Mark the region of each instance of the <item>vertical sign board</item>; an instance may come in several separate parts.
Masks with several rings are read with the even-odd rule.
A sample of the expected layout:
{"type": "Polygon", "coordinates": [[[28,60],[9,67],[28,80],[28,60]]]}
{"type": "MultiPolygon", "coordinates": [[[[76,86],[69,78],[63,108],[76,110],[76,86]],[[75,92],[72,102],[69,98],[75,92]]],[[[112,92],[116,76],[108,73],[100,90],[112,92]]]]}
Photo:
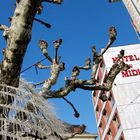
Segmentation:
{"type": "MultiPolygon", "coordinates": [[[[132,7],[132,5],[137,12],[138,14],[140,11],[140,0],[122,0],[125,5],[129,5],[127,7],[132,7]]],[[[129,12],[129,8],[128,9],[129,12]]]]}
{"type": "Polygon", "coordinates": [[[140,24],[140,0],[130,0],[131,2],[131,4],[135,10],[135,11],[136,12],[132,11],[133,17],[132,16],[134,23],[135,21],[135,25],[136,27],[135,26],[136,33],[137,31],[139,35],[140,33],[140,26],[139,28],[140,24]]]}
{"type": "Polygon", "coordinates": [[[116,59],[116,57],[122,49],[125,50],[125,54],[123,58],[120,60],[123,61],[126,63],[131,65],[131,68],[129,70],[120,72],[120,74],[118,74],[115,80],[115,83],[122,84],[124,84],[132,82],[140,82],[140,44],[134,44],[136,45],[131,45],[116,47],[108,49],[108,50],[104,55],[104,60],[107,71],[109,71],[109,70],[115,61],[116,59]]]}
{"type": "Polygon", "coordinates": [[[140,32],[140,0],[123,0],[123,2],[125,5],[132,19],[134,27],[138,35],[140,32]]]}
{"type": "Polygon", "coordinates": [[[140,12],[140,0],[131,0],[135,8],[138,13],[140,12]]]}

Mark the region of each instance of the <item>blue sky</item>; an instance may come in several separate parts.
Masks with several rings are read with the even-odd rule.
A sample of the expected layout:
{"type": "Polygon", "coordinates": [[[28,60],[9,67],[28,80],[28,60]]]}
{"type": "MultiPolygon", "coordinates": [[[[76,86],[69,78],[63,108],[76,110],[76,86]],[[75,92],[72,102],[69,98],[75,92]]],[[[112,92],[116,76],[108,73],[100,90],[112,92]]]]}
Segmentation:
{"type": "MultiPolygon", "coordinates": [[[[48,29],[36,22],[33,23],[32,39],[29,45],[24,61],[23,66],[23,70],[29,66],[40,60],[44,57],[41,52],[38,46],[38,40],[42,39],[46,40],[49,44],[48,50],[50,55],[53,57],[54,53],[53,41],[59,38],[63,38],[63,43],[59,50],[59,54],[61,55],[61,60],[66,63],[66,70],[60,75],[57,86],[53,87],[58,89],[64,85],[63,79],[66,76],[70,77],[73,66],[78,65],[84,65],[85,60],[87,57],[91,57],[91,46],[96,45],[98,51],[105,46],[108,40],[108,28],[113,25],[117,28],[117,32],[118,34],[117,39],[113,45],[113,46],[117,46],[131,44],[140,43],[131,24],[129,15],[122,2],[114,3],[112,4],[108,3],[108,0],[65,0],[61,5],[57,5],[46,3],[43,4],[44,8],[42,15],[37,15],[36,17],[45,21],[46,21],[52,25],[52,29],[48,29]]],[[[93,133],[97,133],[97,129],[96,124],[91,96],[91,92],[81,90],[77,90],[71,93],[67,97],[75,106],[81,115],[80,118],[74,118],[72,109],[61,99],[53,99],[49,100],[56,108],[57,115],[63,120],[69,123],[74,124],[83,124],[83,123],[87,125],[87,131],[93,133]]],[[[15,0],[5,0],[0,2],[0,24],[4,24],[9,26],[8,17],[12,16],[14,11],[14,6],[15,0]]],[[[36,75],[35,68],[32,68],[21,75],[28,81],[35,83],[47,79],[49,76],[49,70],[38,70],[38,75],[36,75]]],[[[0,59],[2,59],[2,49],[6,46],[6,42],[2,36],[2,32],[0,32],[0,59]]],[[[78,78],[86,79],[90,78],[90,71],[82,72],[78,78]]],[[[46,65],[50,65],[51,64],[47,61],[42,62],[46,65]]]]}

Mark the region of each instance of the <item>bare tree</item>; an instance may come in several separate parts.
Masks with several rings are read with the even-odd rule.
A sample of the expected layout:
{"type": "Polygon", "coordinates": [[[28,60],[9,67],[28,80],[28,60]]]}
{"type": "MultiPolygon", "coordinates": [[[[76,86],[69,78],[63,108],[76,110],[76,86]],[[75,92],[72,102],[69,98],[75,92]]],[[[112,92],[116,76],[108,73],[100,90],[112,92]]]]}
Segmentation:
{"type": "Polygon", "coordinates": [[[65,86],[55,91],[56,90],[51,90],[52,85],[56,84],[60,73],[62,71],[65,69],[65,63],[63,62],[60,63],[60,60],[58,56],[58,49],[60,46],[62,42],[62,39],[60,39],[56,41],[54,41],[55,53],[55,58],[53,59],[50,57],[47,51],[48,43],[45,41],[41,40],[39,44],[42,52],[51,63],[51,66],[45,66],[40,63],[37,63],[36,65],[37,67],[42,69],[46,69],[50,68],[51,72],[51,77],[46,80],[35,84],[35,86],[42,84],[43,84],[43,87],[41,91],[40,90],[40,95],[47,99],[50,98],[62,98],[68,95],[71,91],[75,91],[78,88],[86,90],[100,90],[109,91],[112,87],[113,81],[114,83],[115,78],[119,73],[121,71],[129,69],[129,65],[128,65],[123,62],[119,61],[124,55],[124,51],[122,49],[120,52],[117,57],[118,58],[116,62],[113,64],[111,69],[110,70],[106,79],[106,83],[105,83],[102,85],[96,85],[97,81],[96,77],[97,71],[103,59],[103,55],[116,39],[117,32],[116,31],[115,26],[114,28],[113,26],[109,28],[109,40],[105,48],[102,53],[97,53],[96,50],[95,46],[93,47],[92,48],[92,55],[93,57],[92,62],[90,58],[88,58],[86,59],[85,66],[74,66],[74,69],[73,67],[71,78],[65,77],[65,86]],[[86,80],[82,80],[78,78],[79,74],[80,74],[80,70],[87,70],[92,69],[91,78],[91,79],[86,80]]]}
{"type": "MultiPolygon", "coordinates": [[[[51,98],[63,98],[68,95],[71,91],[75,91],[78,88],[86,90],[100,90],[109,91],[112,87],[113,82],[120,71],[129,69],[128,65],[118,60],[120,60],[124,56],[124,52],[125,51],[121,50],[117,57],[118,57],[117,61],[114,63],[109,72],[105,83],[102,85],[96,85],[97,81],[96,77],[97,71],[103,60],[103,55],[116,39],[117,33],[115,27],[109,27],[109,40],[102,53],[99,53],[96,51],[96,47],[92,47],[92,53],[93,59],[87,58],[84,66],[74,66],[72,71],[71,78],[65,77],[65,83],[64,87],[61,87],[57,90],[52,90],[52,86],[56,84],[59,76],[62,71],[65,70],[65,63],[60,61],[61,57],[58,54],[58,50],[62,43],[62,39],[59,39],[53,42],[55,51],[55,57],[53,58],[49,55],[47,50],[48,44],[46,41],[42,40],[39,41],[39,45],[42,52],[46,58],[52,64],[49,66],[43,66],[40,62],[35,64],[38,68],[45,69],[50,69],[51,76],[46,80],[35,84],[35,86],[42,84],[44,85],[40,92],[39,97],[40,95],[46,99],[51,98]],[[88,70],[92,68],[91,78],[87,80],[83,80],[78,78],[81,70],[88,70]]],[[[42,2],[47,2],[57,4],[61,4],[63,0],[17,0],[15,9],[14,14],[10,19],[11,24],[10,28],[4,25],[0,25],[0,28],[3,32],[3,36],[7,42],[7,46],[3,51],[3,59],[0,64],[0,84],[2,84],[18,88],[19,85],[21,69],[23,61],[28,45],[31,40],[31,34],[33,22],[35,21],[39,22],[49,28],[51,25],[34,17],[36,14],[40,14],[43,9],[42,2]]],[[[72,137],[76,134],[80,133],[81,134],[86,127],[82,127],[81,131],[77,131],[73,133],[72,137]]],[[[24,134],[24,136],[30,136],[35,134],[24,134]]],[[[3,110],[0,110],[0,114],[2,115],[3,110]]],[[[11,100],[8,100],[8,104],[12,102],[11,100]]],[[[12,92],[15,93],[17,92],[12,92]]]]}
{"type": "Polygon", "coordinates": [[[32,25],[36,14],[41,14],[42,8],[43,10],[42,2],[49,2],[57,4],[61,4],[62,1],[60,0],[17,0],[16,2],[16,6],[14,14],[10,19],[11,25],[10,27],[6,27],[5,25],[0,25],[0,29],[4,31],[3,34],[4,38],[6,39],[7,45],[7,46],[4,52],[4,57],[1,63],[0,83],[16,87],[18,87],[21,68],[25,53],[28,45],[31,39],[31,37],[32,25]]]}

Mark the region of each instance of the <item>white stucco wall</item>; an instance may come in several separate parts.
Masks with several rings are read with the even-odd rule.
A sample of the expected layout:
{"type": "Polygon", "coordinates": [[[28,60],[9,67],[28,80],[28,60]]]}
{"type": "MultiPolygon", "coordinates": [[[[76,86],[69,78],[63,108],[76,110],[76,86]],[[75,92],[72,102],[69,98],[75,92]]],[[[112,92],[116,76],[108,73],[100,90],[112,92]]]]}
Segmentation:
{"type": "Polygon", "coordinates": [[[96,140],[97,136],[97,134],[90,134],[86,133],[88,134],[77,135],[73,138],[69,139],[70,140],[96,140]]]}

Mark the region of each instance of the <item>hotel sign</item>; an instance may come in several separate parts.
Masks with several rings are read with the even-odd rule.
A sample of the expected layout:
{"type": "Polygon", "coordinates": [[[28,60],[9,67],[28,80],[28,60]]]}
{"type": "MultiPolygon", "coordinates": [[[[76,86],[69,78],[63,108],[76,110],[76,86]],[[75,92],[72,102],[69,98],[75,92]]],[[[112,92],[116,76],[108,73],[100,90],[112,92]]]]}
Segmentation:
{"type": "Polygon", "coordinates": [[[105,67],[108,73],[111,67],[115,62],[117,59],[117,55],[119,54],[120,50],[124,50],[125,52],[125,54],[123,58],[119,60],[124,62],[125,62],[125,63],[130,65],[132,67],[129,70],[125,71],[121,71],[117,76],[115,80],[116,83],[129,83],[133,81],[133,82],[137,82],[140,81],[140,44],[136,44],[132,45],[122,46],[119,47],[109,48],[105,54],[104,53],[104,57],[103,55],[105,67]]]}
{"type": "MultiPolygon", "coordinates": [[[[131,69],[124,71],[121,72],[123,78],[124,77],[136,76],[140,75],[140,68],[138,69],[133,69],[133,65],[131,64],[130,63],[131,69]]],[[[135,61],[139,61],[140,59],[140,57],[135,54],[133,55],[129,55],[125,56],[121,59],[119,60],[124,62],[135,61]]],[[[117,60],[117,57],[113,57],[112,60],[114,64],[117,60]]]]}

